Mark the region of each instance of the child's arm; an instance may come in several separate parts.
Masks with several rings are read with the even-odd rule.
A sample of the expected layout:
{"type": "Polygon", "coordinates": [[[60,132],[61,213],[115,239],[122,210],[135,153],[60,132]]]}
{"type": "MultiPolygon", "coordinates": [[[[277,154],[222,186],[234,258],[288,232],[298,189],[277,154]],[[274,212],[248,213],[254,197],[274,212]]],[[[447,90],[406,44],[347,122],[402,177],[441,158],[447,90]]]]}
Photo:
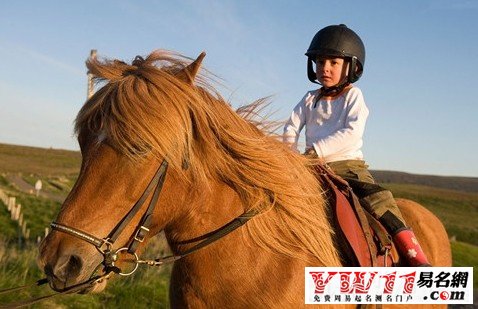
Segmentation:
{"type": "Polygon", "coordinates": [[[300,133],[305,124],[305,98],[299,102],[293,110],[291,115],[284,127],[283,141],[287,144],[294,150],[298,151],[297,146],[300,133]]]}

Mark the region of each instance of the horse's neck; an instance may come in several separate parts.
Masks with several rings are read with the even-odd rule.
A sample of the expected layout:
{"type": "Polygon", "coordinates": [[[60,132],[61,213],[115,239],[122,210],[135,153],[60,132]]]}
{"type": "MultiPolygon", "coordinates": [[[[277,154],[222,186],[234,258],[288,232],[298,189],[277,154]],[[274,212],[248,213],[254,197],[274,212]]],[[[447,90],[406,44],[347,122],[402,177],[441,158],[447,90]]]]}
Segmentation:
{"type": "MultiPolygon", "coordinates": [[[[302,298],[296,296],[303,292],[303,271],[305,265],[303,261],[280,255],[259,247],[246,231],[247,226],[242,226],[206,247],[197,251],[175,263],[171,280],[171,303],[173,307],[204,307],[204,303],[213,308],[223,308],[234,304],[238,307],[248,308],[271,307],[282,301],[289,303],[296,300],[303,304],[302,298]],[[269,286],[267,299],[272,301],[266,305],[263,298],[250,296],[263,294],[264,286],[269,286]],[[275,298],[278,294],[282,296],[280,301],[275,298]],[[298,275],[291,279],[291,274],[298,275]],[[275,283],[271,287],[270,282],[275,283]]],[[[180,219],[176,220],[166,233],[172,249],[176,254],[180,254],[198,242],[186,244],[176,244],[197,238],[220,228],[244,212],[244,208],[237,194],[226,185],[216,184],[211,191],[195,194],[191,198],[191,204],[180,219]]],[[[288,307],[282,304],[278,307],[288,307]]]]}
{"type": "Polygon", "coordinates": [[[220,228],[244,212],[244,208],[236,192],[224,184],[217,183],[211,185],[210,189],[202,190],[193,189],[193,191],[187,190],[188,199],[181,204],[183,205],[178,205],[179,210],[173,223],[168,226],[167,233],[171,246],[174,251],[178,250],[180,252],[195,244],[177,246],[176,243],[183,243],[207,234],[220,228]]]}

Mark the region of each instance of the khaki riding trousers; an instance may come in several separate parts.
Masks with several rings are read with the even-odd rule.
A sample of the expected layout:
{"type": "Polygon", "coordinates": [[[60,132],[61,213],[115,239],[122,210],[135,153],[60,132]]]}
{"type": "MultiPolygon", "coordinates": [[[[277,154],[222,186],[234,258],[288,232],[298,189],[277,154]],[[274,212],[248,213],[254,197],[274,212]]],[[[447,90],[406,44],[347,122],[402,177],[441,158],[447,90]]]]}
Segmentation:
{"type": "Polygon", "coordinates": [[[395,201],[391,192],[377,184],[368,169],[368,165],[362,160],[346,160],[327,163],[327,166],[331,168],[335,173],[347,181],[359,199],[363,207],[377,219],[381,221],[392,234],[406,226],[404,219],[395,201]]]}

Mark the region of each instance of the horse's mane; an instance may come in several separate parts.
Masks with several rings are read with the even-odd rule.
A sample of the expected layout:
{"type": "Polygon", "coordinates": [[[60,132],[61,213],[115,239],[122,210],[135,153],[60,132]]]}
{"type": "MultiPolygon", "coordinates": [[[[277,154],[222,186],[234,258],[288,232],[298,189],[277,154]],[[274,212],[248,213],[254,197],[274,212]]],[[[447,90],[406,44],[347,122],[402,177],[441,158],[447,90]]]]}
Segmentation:
{"type": "Polygon", "coordinates": [[[247,223],[248,231],[259,245],[293,256],[302,255],[308,256],[311,263],[327,265],[339,265],[339,259],[333,245],[322,192],[318,181],[308,168],[306,159],[292,151],[275,137],[263,133],[250,118],[261,103],[256,103],[241,109],[240,115],[223,99],[204,76],[198,75],[194,80],[194,85],[180,74],[186,67],[187,58],[164,51],[155,51],[145,59],[138,57],[130,64],[116,60],[89,59],[86,66],[98,81],[106,83],[85,104],[76,118],[75,130],[78,135],[87,134],[105,135],[109,145],[133,160],[140,160],[151,153],[159,159],[167,158],[169,165],[197,186],[206,189],[211,182],[223,182],[235,190],[245,205],[262,213],[247,223]],[[186,172],[181,168],[186,161],[189,167],[186,172]]]}

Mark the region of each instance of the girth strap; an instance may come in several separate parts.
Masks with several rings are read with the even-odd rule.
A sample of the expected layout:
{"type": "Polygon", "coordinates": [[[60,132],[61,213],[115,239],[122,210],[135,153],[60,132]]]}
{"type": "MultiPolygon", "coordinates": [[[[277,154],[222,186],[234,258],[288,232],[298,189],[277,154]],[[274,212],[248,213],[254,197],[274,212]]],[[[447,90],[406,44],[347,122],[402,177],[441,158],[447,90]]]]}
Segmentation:
{"type": "Polygon", "coordinates": [[[380,225],[379,221],[372,216],[369,212],[364,212],[367,218],[369,223],[372,230],[374,230],[375,234],[379,242],[379,246],[378,251],[379,254],[385,254],[387,249],[389,252],[392,248],[392,241],[391,237],[387,232],[384,227],[380,225]]]}

